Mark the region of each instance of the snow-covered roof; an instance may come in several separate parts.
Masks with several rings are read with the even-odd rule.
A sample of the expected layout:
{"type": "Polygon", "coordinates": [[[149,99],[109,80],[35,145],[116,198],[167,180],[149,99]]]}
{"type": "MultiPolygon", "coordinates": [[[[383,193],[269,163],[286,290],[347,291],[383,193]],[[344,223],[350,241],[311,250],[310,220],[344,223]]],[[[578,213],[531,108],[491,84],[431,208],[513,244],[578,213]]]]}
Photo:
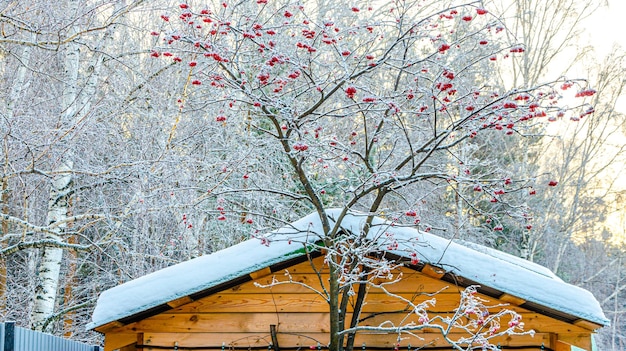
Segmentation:
{"type": "MultiPolygon", "coordinates": [[[[304,252],[302,243],[319,241],[322,232],[320,218],[314,213],[267,235],[270,245],[262,245],[258,239],[251,239],[220,251],[171,266],[104,291],[100,296],[92,316],[92,322],[87,325],[87,329],[93,329],[108,323],[133,316],[180,298],[194,294],[231,281],[270,266],[302,256],[304,252]]],[[[459,243],[408,227],[394,226],[380,218],[376,218],[370,231],[371,238],[393,238],[400,245],[390,253],[409,258],[411,252],[417,253],[420,261],[442,268],[449,272],[495,290],[515,296],[537,305],[601,325],[609,324],[598,302],[589,291],[564,282],[545,267],[484,246],[465,242],[459,243]]],[[[344,231],[360,232],[366,216],[358,213],[349,213],[341,222],[344,231]]],[[[327,215],[332,220],[339,214],[340,210],[328,210],[327,215]]]]}

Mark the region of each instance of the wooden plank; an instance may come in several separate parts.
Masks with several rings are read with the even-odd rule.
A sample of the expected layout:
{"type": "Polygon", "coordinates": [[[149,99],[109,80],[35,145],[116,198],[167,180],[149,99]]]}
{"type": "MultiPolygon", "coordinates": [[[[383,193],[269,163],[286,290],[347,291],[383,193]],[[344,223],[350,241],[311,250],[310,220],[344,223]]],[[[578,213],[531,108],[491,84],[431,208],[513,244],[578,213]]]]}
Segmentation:
{"type": "MultiPolygon", "coordinates": [[[[309,294],[234,294],[214,295],[197,301],[192,304],[187,305],[164,313],[227,313],[240,312],[257,313],[290,312],[325,313],[329,311],[328,303],[320,295],[308,293],[309,294]]],[[[406,309],[406,303],[386,295],[378,295],[385,299],[379,300],[367,299],[367,304],[364,305],[364,311],[371,312],[378,312],[383,308],[387,311],[394,311],[406,309]]]]}
{"type": "MultiPolygon", "coordinates": [[[[282,271],[270,275],[257,278],[252,282],[248,282],[220,292],[221,293],[262,293],[270,290],[275,293],[299,293],[312,291],[303,285],[310,286],[312,289],[321,290],[321,281],[326,285],[329,277],[325,274],[321,277],[314,273],[310,267],[307,268],[306,263],[303,263],[290,268],[288,276],[282,271]],[[270,286],[273,281],[277,281],[281,284],[276,284],[269,287],[260,287],[255,284],[270,286]],[[290,279],[298,284],[289,284],[290,279]]],[[[378,278],[373,281],[374,284],[385,284],[384,288],[390,292],[396,293],[405,292],[411,292],[415,293],[424,292],[435,292],[444,289],[448,291],[460,291],[464,288],[457,287],[450,283],[435,279],[424,274],[407,268],[403,268],[400,270],[395,270],[394,277],[402,271],[402,280],[394,283],[393,280],[378,278]]],[[[370,289],[379,289],[371,286],[370,289]]]]}
{"type": "Polygon", "coordinates": [[[266,267],[264,268],[259,270],[251,273],[249,273],[249,275],[252,279],[256,279],[267,276],[272,274],[270,267],[266,267]]]}
{"type": "MultiPolygon", "coordinates": [[[[199,313],[195,314],[189,313],[173,313],[171,314],[160,314],[135,323],[130,324],[122,329],[126,332],[138,331],[149,332],[204,332],[210,330],[222,333],[238,332],[265,333],[269,330],[269,325],[274,324],[278,325],[283,332],[307,333],[312,332],[328,332],[329,313],[199,313]]],[[[538,314],[532,313],[521,313],[522,319],[526,326],[526,330],[533,329],[537,332],[572,333],[589,333],[585,329],[538,314]]],[[[410,313],[391,313],[387,314],[361,314],[362,326],[378,326],[388,321],[397,325],[413,322],[419,324],[417,315],[410,313]]],[[[502,318],[501,324],[505,326],[509,318],[502,318]]],[[[452,315],[441,313],[444,318],[452,315]]],[[[348,314],[348,321],[352,315],[348,314]]]]}
{"type": "MultiPolygon", "coordinates": [[[[320,277],[313,273],[295,273],[288,276],[281,273],[275,273],[275,274],[259,278],[252,282],[248,282],[220,292],[222,294],[231,293],[235,294],[240,293],[305,293],[310,292],[314,289],[320,292],[321,288],[321,282],[327,283],[328,279],[327,275],[320,277]],[[272,285],[273,279],[281,283],[272,285]],[[268,287],[261,287],[254,284],[257,283],[268,287]],[[297,284],[289,283],[290,279],[297,284]],[[304,285],[311,287],[309,288],[305,287],[304,285]]],[[[440,280],[434,279],[418,272],[413,271],[403,274],[403,280],[390,284],[388,279],[375,279],[374,283],[379,284],[389,284],[383,287],[388,291],[394,293],[400,293],[404,292],[408,293],[435,292],[443,289],[447,292],[456,292],[462,290],[452,284],[440,280]]],[[[370,290],[377,290],[382,291],[381,289],[371,286],[370,290]]]]}
{"type": "MultiPolygon", "coordinates": [[[[428,312],[453,312],[459,307],[460,301],[460,294],[456,292],[443,292],[432,296],[421,294],[417,294],[397,293],[397,295],[415,304],[418,304],[433,299],[435,300],[435,305],[427,308],[428,312]]],[[[393,296],[386,294],[375,294],[369,293],[366,298],[366,304],[364,307],[364,312],[380,312],[401,310],[407,307],[407,302],[393,296]]],[[[506,302],[481,294],[477,294],[477,297],[481,298],[485,301],[484,304],[489,307],[489,311],[492,313],[506,309],[515,311],[519,313],[524,313],[529,311],[520,307],[510,305],[506,302]]]]}
{"type": "Polygon", "coordinates": [[[194,314],[177,313],[179,314],[161,314],[130,324],[124,328],[130,331],[157,332],[205,332],[209,330],[222,333],[236,332],[265,333],[269,331],[269,325],[275,324],[280,326],[287,331],[295,332],[306,331],[328,332],[328,314],[306,313],[228,313],[194,314]]]}
{"type": "Polygon", "coordinates": [[[557,341],[555,344],[554,350],[557,351],[571,351],[571,345],[561,341],[557,341]]]}
{"type": "MultiPolygon", "coordinates": [[[[309,293],[314,289],[319,291],[321,287],[320,279],[316,274],[310,273],[298,273],[291,276],[292,281],[297,283],[295,284],[290,283],[289,277],[288,277],[283,274],[276,274],[259,278],[252,282],[248,282],[220,292],[221,294],[225,294],[229,293],[233,294],[248,293],[309,293]],[[281,283],[272,285],[274,279],[281,283]],[[262,285],[266,287],[257,286],[255,283],[262,285]]],[[[323,281],[327,282],[327,277],[323,277],[323,281]]]]}
{"type": "Polygon", "coordinates": [[[445,270],[441,268],[433,266],[429,264],[426,264],[421,271],[424,274],[430,277],[437,279],[441,279],[445,274],[445,270]]]}
{"type": "MultiPolygon", "coordinates": [[[[177,343],[179,347],[200,347],[213,346],[219,349],[223,343],[227,347],[231,346],[238,347],[265,347],[269,345],[271,339],[269,333],[244,333],[145,333],[144,338],[146,345],[173,346],[177,343]]],[[[307,349],[316,346],[318,342],[323,346],[329,342],[328,333],[308,333],[300,335],[284,334],[279,331],[277,336],[280,345],[284,347],[302,347],[307,349]]],[[[533,337],[529,335],[513,336],[504,336],[492,339],[492,343],[507,347],[540,346],[550,347],[550,334],[538,333],[533,337]]],[[[410,344],[413,349],[427,345],[433,347],[444,347],[448,345],[439,333],[418,333],[413,337],[406,334],[400,342],[400,347],[405,348],[410,344]]],[[[397,343],[397,334],[359,333],[355,340],[355,345],[366,345],[372,347],[380,347],[392,349],[397,343]]],[[[450,339],[457,340],[467,334],[450,334],[450,339]]]]}
{"type": "MultiPolygon", "coordinates": [[[[422,293],[426,292],[431,293],[439,291],[454,292],[460,292],[464,288],[455,286],[455,285],[413,270],[403,269],[402,280],[397,282],[390,283],[390,281],[385,279],[377,279],[373,282],[380,284],[385,283],[384,288],[386,290],[393,293],[401,293],[405,292],[422,293]]],[[[369,290],[381,290],[377,288],[373,287],[369,290]]]]}
{"type": "Polygon", "coordinates": [[[192,298],[188,296],[185,296],[178,299],[174,300],[173,300],[167,303],[170,307],[174,308],[193,302],[193,300],[192,298]]]}
{"type": "Polygon", "coordinates": [[[527,329],[531,328],[539,332],[550,332],[559,334],[576,333],[589,333],[589,331],[583,328],[539,314],[540,313],[522,313],[522,320],[525,324],[527,329]]]}
{"type": "Polygon", "coordinates": [[[110,332],[105,334],[104,351],[112,351],[121,348],[125,346],[134,344],[137,339],[137,333],[120,333],[110,332]]]}
{"type": "MultiPolygon", "coordinates": [[[[546,333],[552,332],[555,333],[583,333],[588,332],[584,329],[537,313],[521,313],[520,315],[525,326],[525,330],[534,330],[535,332],[546,333]]],[[[418,317],[413,314],[398,313],[396,314],[378,314],[369,316],[365,314],[360,315],[363,321],[360,325],[377,326],[386,321],[390,321],[398,326],[401,320],[403,320],[405,324],[411,322],[418,324],[418,317]]],[[[505,326],[509,320],[508,316],[501,319],[501,325],[505,326]]],[[[443,313],[436,314],[445,318],[452,317],[453,314],[443,313]]]]}
{"type": "MultiPolygon", "coordinates": [[[[263,312],[317,312],[321,313],[328,312],[329,308],[327,302],[322,296],[313,293],[287,294],[272,294],[266,293],[262,294],[246,293],[234,294],[230,293],[224,294],[220,293],[206,297],[164,313],[203,313],[248,312],[252,313],[263,312]]],[[[380,312],[393,312],[405,310],[410,307],[407,301],[412,301],[415,305],[435,298],[436,304],[427,308],[432,312],[451,312],[458,308],[461,296],[455,292],[444,292],[431,296],[424,293],[397,293],[393,296],[371,288],[366,296],[366,302],[363,307],[363,312],[369,313],[380,312]]],[[[524,309],[484,295],[479,293],[478,297],[486,301],[486,305],[494,307],[490,309],[491,314],[506,308],[518,312],[529,312],[524,309]]],[[[352,304],[348,304],[351,309],[352,304]]]]}
{"type": "Polygon", "coordinates": [[[602,326],[598,324],[582,319],[576,320],[573,324],[589,330],[592,331],[602,328],[602,326]]]}
{"type": "MultiPolygon", "coordinates": [[[[317,294],[307,293],[309,294],[217,294],[193,302],[163,313],[224,313],[243,312],[256,313],[263,312],[267,313],[276,312],[293,312],[324,313],[330,311],[327,301],[317,294]]],[[[452,312],[458,308],[460,300],[459,293],[441,293],[434,296],[430,296],[407,294],[397,294],[407,300],[386,294],[370,294],[366,295],[366,302],[363,306],[363,313],[396,312],[411,309],[409,301],[416,305],[435,298],[435,306],[430,306],[426,309],[431,312],[452,312]]],[[[528,312],[515,306],[503,306],[503,302],[481,295],[487,301],[486,305],[495,307],[489,309],[491,313],[507,309],[519,312],[528,312]]],[[[348,307],[348,311],[352,311],[352,302],[348,307]]]]}
{"type": "Polygon", "coordinates": [[[116,329],[124,326],[124,324],[118,321],[113,321],[96,328],[95,329],[95,330],[104,334],[116,329]]]}
{"type": "Polygon", "coordinates": [[[312,260],[303,262],[293,266],[289,267],[286,269],[275,273],[281,274],[286,271],[292,274],[307,273],[328,272],[329,269],[327,264],[324,263],[324,257],[320,256],[312,260]]]}
{"type": "Polygon", "coordinates": [[[509,294],[505,293],[499,297],[499,300],[501,300],[516,306],[518,306],[523,304],[527,301],[526,300],[509,294]]]}
{"type": "Polygon", "coordinates": [[[320,295],[308,293],[309,294],[219,294],[210,296],[192,303],[164,313],[221,313],[244,312],[256,313],[263,312],[267,313],[276,312],[327,312],[329,309],[328,304],[320,295]]]}
{"type": "Polygon", "coordinates": [[[589,333],[561,333],[557,335],[557,340],[577,347],[586,350],[590,351],[592,348],[592,343],[591,338],[592,333],[588,332],[589,333]]]}

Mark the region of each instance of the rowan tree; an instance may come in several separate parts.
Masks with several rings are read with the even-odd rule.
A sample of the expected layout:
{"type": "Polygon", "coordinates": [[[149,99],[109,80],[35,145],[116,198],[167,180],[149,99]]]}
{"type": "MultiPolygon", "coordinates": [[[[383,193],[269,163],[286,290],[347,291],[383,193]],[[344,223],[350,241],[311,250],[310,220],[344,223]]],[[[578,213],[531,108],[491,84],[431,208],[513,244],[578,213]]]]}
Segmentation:
{"type": "MultiPolygon", "coordinates": [[[[161,14],[161,25],[150,34],[159,40],[150,55],[164,66],[173,64],[183,69],[182,87],[172,103],[176,103],[181,117],[197,118],[196,125],[202,125],[229,140],[241,140],[244,148],[224,148],[222,176],[203,198],[215,223],[250,225],[250,235],[256,235],[255,222],[275,215],[253,201],[252,193],[270,194],[291,201],[295,213],[316,211],[323,225],[322,243],[330,269],[329,294],[331,350],[343,349],[345,335],[358,330],[358,324],[344,330],[345,304],[351,291],[345,282],[360,283],[367,278],[345,274],[358,265],[373,276],[388,268],[390,262],[372,263],[367,254],[380,249],[366,241],[374,216],[384,216],[393,223],[413,226],[426,231],[446,231],[424,208],[453,192],[463,206],[481,213],[492,213],[488,220],[493,231],[500,231],[505,217],[526,221],[519,195],[532,191],[527,184],[512,179],[510,172],[491,162],[489,154],[481,154],[477,141],[495,135],[513,139],[546,120],[592,113],[588,104],[571,111],[559,105],[559,85],[573,84],[583,97],[596,93],[584,81],[552,82],[502,89],[490,72],[498,61],[511,59],[525,52],[524,44],[508,41],[506,24],[478,2],[443,5],[434,1],[393,2],[388,4],[357,6],[337,4],[323,12],[309,4],[259,1],[223,2],[205,6],[185,2],[161,14]],[[346,234],[342,229],[342,218],[355,209],[368,214],[362,232],[346,234]],[[333,224],[325,212],[333,206],[342,210],[333,224]],[[269,160],[285,173],[280,177],[263,166],[269,160]]],[[[467,346],[452,342],[457,350],[467,346]]],[[[546,179],[546,186],[557,185],[546,179]]],[[[394,245],[389,238],[383,245],[394,245]]]]}

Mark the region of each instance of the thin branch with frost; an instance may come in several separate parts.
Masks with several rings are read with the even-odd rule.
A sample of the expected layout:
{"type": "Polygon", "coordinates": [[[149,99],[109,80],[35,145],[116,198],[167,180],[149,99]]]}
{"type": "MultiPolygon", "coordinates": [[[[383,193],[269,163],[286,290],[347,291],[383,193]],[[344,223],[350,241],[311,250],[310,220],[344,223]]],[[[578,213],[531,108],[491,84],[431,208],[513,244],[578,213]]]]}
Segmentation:
{"type": "Polygon", "coordinates": [[[92,249],[94,245],[83,245],[67,243],[52,239],[43,239],[38,241],[26,242],[21,242],[7,247],[0,250],[0,256],[5,256],[13,254],[19,251],[28,249],[37,248],[58,248],[79,251],[88,251],[92,249]]]}
{"type": "MultiPolygon", "coordinates": [[[[82,220],[91,220],[100,221],[106,219],[106,216],[95,214],[88,214],[78,215],[66,218],[62,220],[54,222],[47,226],[38,226],[26,221],[8,214],[0,214],[0,219],[17,225],[34,232],[45,233],[59,235],[59,233],[53,230],[60,226],[82,220]]],[[[67,234],[72,234],[70,233],[64,233],[67,234]]]]}
{"type": "Polygon", "coordinates": [[[281,281],[276,278],[276,276],[272,276],[272,282],[268,284],[262,284],[254,281],[254,286],[261,288],[267,288],[271,289],[273,287],[281,285],[288,285],[286,284],[294,285],[298,285],[303,287],[313,292],[321,297],[326,301],[328,301],[328,294],[315,288],[310,285],[293,279],[292,275],[290,274],[288,270],[285,270],[285,275],[288,280],[281,281]]]}

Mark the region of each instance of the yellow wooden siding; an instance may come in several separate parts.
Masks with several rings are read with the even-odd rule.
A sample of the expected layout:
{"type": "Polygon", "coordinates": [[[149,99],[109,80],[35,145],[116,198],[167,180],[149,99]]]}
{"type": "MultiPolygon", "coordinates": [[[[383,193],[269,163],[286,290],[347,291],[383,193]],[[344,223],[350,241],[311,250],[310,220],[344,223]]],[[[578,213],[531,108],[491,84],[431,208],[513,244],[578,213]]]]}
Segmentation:
{"type": "MultiPolygon", "coordinates": [[[[171,310],[125,326],[114,326],[105,333],[105,351],[109,351],[134,342],[145,345],[144,350],[150,350],[150,346],[208,347],[218,349],[223,345],[227,348],[267,347],[271,342],[270,325],[276,325],[279,346],[286,348],[297,347],[315,348],[318,342],[322,345],[328,344],[329,319],[328,306],[323,295],[322,284],[327,284],[326,276],[319,277],[308,261],[290,268],[288,276],[281,272],[270,274],[265,269],[255,273],[257,279],[194,301],[186,297],[170,302],[171,310]],[[267,285],[274,281],[290,281],[302,284],[279,284],[266,289],[255,284],[267,285]],[[302,285],[306,285],[322,294],[318,294],[302,285]]],[[[432,298],[436,299],[436,305],[428,309],[430,315],[452,315],[459,302],[461,288],[446,282],[407,268],[403,268],[395,272],[394,278],[402,278],[398,282],[384,286],[387,292],[370,286],[361,316],[361,326],[376,326],[385,321],[391,321],[396,325],[405,324],[412,321],[419,324],[415,315],[407,312],[408,303],[389,294],[397,295],[416,304],[432,298]]],[[[494,306],[492,313],[501,309],[503,304],[521,314],[527,330],[534,329],[535,337],[529,335],[501,337],[493,342],[502,346],[542,346],[553,348],[559,340],[590,351],[590,329],[554,319],[512,304],[524,301],[511,295],[502,296],[505,301],[478,294],[494,306]]],[[[445,347],[447,343],[437,330],[416,331],[413,335],[403,334],[400,342],[397,335],[377,332],[359,332],[354,345],[391,348],[399,343],[401,351],[422,346],[445,347]]],[[[461,330],[453,330],[452,339],[464,336],[461,330]]],[[[321,258],[314,261],[317,268],[322,266],[321,258]]],[[[347,321],[351,318],[352,307],[349,307],[347,321]]],[[[509,322],[505,317],[502,324],[509,322]]]]}

